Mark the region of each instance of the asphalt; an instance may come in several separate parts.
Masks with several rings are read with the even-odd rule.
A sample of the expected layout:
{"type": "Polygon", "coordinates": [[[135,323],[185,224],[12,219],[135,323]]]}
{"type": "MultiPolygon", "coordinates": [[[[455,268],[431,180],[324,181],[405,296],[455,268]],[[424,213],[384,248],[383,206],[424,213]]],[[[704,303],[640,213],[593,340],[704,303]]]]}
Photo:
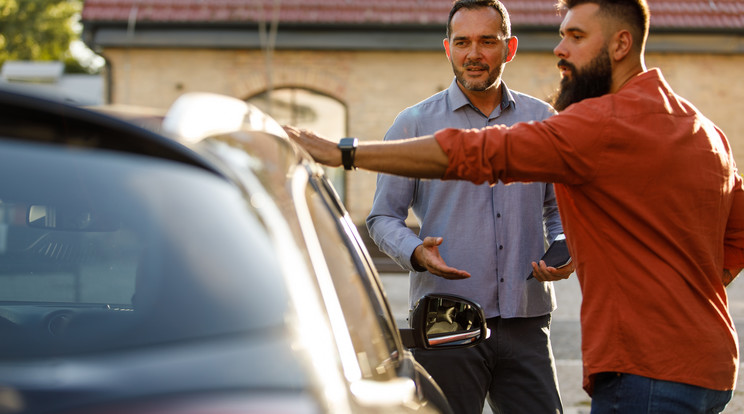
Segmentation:
{"type": "MultiPolygon", "coordinates": [[[[580,350],[580,338],[579,311],[581,295],[576,277],[573,275],[567,280],[555,283],[558,308],[553,314],[551,336],[556,362],[561,394],[564,405],[564,414],[589,414],[591,400],[581,387],[582,379],[582,370],[580,350]]],[[[394,315],[399,326],[406,326],[408,283],[408,274],[392,270],[381,274],[381,278],[394,315]]],[[[743,344],[744,336],[744,272],[728,288],[730,311],[739,332],[739,343],[743,344]]],[[[728,405],[723,414],[744,414],[744,380],[740,379],[737,384],[732,401],[728,405]]],[[[487,404],[483,414],[493,414],[487,404]]],[[[740,372],[744,371],[744,363],[740,367],[740,372]]]]}

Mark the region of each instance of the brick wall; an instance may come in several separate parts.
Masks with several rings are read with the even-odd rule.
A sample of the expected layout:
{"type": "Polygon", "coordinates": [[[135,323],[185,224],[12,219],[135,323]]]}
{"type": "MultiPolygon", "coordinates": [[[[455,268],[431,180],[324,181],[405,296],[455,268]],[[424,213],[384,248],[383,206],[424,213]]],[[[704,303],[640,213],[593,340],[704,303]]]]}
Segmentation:
{"type": "MultiPolygon", "coordinates": [[[[277,51],[272,56],[272,82],[275,87],[303,87],[334,97],[348,107],[348,134],[365,139],[381,139],[399,111],[448,86],[452,78],[452,72],[444,52],[385,52],[277,51]]],[[[259,51],[195,49],[106,49],[103,54],[110,64],[112,103],[139,105],[167,108],[181,93],[192,91],[216,92],[246,99],[265,90],[268,81],[265,55],[259,51]]],[[[744,63],[744,55],[714,55],[646,54],[647,67],[661,67],[673,88],[693,103],[724,130],[732,143],[739,165],[744,165],[744,118],[739,115],[744,101],[744,88],[735,86],[744,63]]],[[[542,98],[549,95],[559,80],[555,58],[549,53],[520,53],[507,66],[504,77],[510,88],[542,98]]],[[[346,204],[355,222],[362,223],[369,211],[375,186],[375,174],[356,170],[348,175],[346,204]]]]}

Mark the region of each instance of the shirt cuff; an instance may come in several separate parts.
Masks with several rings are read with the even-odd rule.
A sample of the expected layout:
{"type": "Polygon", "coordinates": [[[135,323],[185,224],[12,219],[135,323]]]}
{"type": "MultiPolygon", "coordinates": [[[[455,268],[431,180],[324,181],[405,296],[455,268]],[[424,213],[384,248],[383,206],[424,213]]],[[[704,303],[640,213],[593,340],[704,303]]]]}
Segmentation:
{"type": "Polygon", "coordinates": [[[426,269],[420,270],[422,269],[418,267],[414,267],[411,259],[416,248],[423,243],[418,237],[409,237],[401,244],[400,251],[402,254],[398,257],[398,261],[400,265],[404,268],[409,271],[414,271],[419,272],[426,271],[426,269]]]}
{"type": "Polygon", "coordinates": [[[458,134],[460,130],[453,128],[447,128],[435,132],[434,136],[442,150],[444,151],[448,158],[448,166],[442,178],[443,179],[454,179],[459,178],[455,175],[456,169],[453,160],[453,154],[458,146],[458,134]]]}
{"type": "Polygon", "coordinates": [[[493,177],[493,167],[490,163],[490,159],[493,155],[488,148],[490,143],[488,139],[487,129],[465,129],[447,128],[438,131],[433,135],[448,158],[448,166],[441,180],[452,180],[457,179],[466,180],[478,185],[487,182],[494,184],[499,180],[493,177]]]}

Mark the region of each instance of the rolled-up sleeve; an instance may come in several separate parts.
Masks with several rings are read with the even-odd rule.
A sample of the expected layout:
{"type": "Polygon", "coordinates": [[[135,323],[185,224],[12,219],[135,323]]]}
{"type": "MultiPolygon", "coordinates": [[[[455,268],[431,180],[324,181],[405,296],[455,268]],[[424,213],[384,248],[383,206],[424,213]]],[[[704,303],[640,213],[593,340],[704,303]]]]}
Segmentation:
{"type": "Polygon", "coordinates": [[[499,179],[499,171],[498,166],[505,164],[492,162],[494,157],[503,156],[504,151],[498,151],[499,133],[499,125],[478,130],[474,129],[462,130],[451,128],[444,129],[435,133],[435,138],[442,149],[448,157],[449,165],[441,179],[463,179],[478,184],[486,183],[495,184],[499,179]]]}
{"type": "Polygon", "coordinates": [[[493,184],[499,181],[506,183],[518,181],[525,182],[548,182],[568,184],[582,184],[592,179],[601,164],[597,160],[612,135],[595,128],[586,128],[585,125],[611,125],[604,121],[611,113],[607,105],[597,103],[590,107],[570,108],[541,122],[520,122],[510,126],[492,126],[481,129],[462,130],[447,128],[438,131],[433,135],[448,158],[449,165],[441,179],[462,179],[478,184],[486,182],[493,184]]]}

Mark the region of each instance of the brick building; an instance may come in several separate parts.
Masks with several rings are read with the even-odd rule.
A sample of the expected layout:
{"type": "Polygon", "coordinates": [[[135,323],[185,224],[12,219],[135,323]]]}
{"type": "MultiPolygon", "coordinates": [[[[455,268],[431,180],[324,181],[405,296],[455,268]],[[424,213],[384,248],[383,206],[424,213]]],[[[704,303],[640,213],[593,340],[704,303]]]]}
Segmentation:
{"type": "MultiPolygon", "coordinates": [[[[381,139],[399,111],[448,86],[453,76],[441,44],[451,0],[85,0],[82,17],[86,44],[106,58],[107,94],[110,103],[167,108],[179,94],[190,91],[219,92],[258,104],[281,122],[307,126],[336,137],[351,135],[367,139],[381,139]]],[[[703,111],[727,133],[740,165],[744,165],[744,91],[740,79],[744,65],[744,0],[649,0],[652,16],[646,59],[647,67],[661,67],[673,88],[703,111]]],[[[516,59],[508,64],[503,78],[509,87],[545,99],[560,81],[552,50],[559,40],[557,31],[561,18],[555,11],[552,0],[502,0],[511,13],[514,34],[520,39],[516,59]]],[[[375,174],[359,171],[349,174],[337,170],[335,181],[355,222],[361,224],[370,209],[375,185],[375,174]]]]}

